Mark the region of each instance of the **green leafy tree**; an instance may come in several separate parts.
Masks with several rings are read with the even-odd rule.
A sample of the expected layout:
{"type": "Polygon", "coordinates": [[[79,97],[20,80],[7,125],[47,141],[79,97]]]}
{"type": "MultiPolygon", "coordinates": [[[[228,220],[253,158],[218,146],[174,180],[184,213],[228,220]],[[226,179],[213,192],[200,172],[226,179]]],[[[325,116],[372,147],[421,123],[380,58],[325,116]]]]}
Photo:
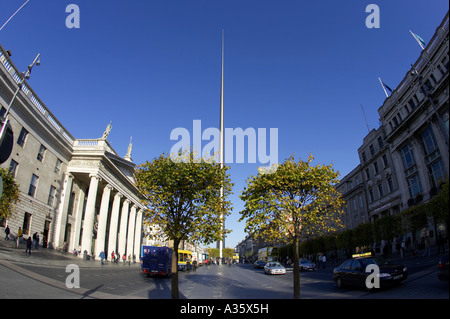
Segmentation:
{"type": "Polygon", "coordinates": [[[193,243],[211,243],[224,238],[228,231],[223,226],[223,222],[226,216],[230,214],[231,204],[226,198],[231,194],[232,184],[226,172],[229,168],[221,165],[211,160],[194,160],[194,152],[187,154],[181,154],[176,162],[170,156],[163,154],[150,162],[145,163],[139,166],[135,174],[138,189],[145,198],[144,203],[148,208],[145,217],[145,223],[157,225],[165,238],[173,241],[174,249],[174,256],[172,266],[172,282],[171,286],[172,298],[179,299],[177,264],[178,260],[178,248],[181,241],[186,240],[193,243]],[[221,187],[223,192],[221,197],[221,187]]]}
{"type": "Polygon", "coordinates": [[[244,209],[241,213],[240,221],[246,221],[245,231],[252,234],[256,237],[262,238],[267,242],[291,243],[294,247],[294,298],[300,298],[299,255],[299,240],[327,234],[342,227],[340,219],[342,212],[343,201],[341,195],[334,186],[338,181],[338,173],[333,170],[332,165],[328,166],[322,165],[312,166],[311,163],[314,159],[311,155],[307,161],[295,161],[292,155],[282,164],[272,169],[264,171],[260,170],[257,176],[249,176],[247,184],[240,197],[245,203],[244,209]]]}
{"type": "Polygon", "coordinates": [[[20,193],[19,186],[15,181],[14,177],[9,173],[7,169],[0,168],[0,173],[3,183],[3,192],[0,198],[0,218],[8,219],[12,215],[13,209],[15,205],[19,200],[20,193]]]}

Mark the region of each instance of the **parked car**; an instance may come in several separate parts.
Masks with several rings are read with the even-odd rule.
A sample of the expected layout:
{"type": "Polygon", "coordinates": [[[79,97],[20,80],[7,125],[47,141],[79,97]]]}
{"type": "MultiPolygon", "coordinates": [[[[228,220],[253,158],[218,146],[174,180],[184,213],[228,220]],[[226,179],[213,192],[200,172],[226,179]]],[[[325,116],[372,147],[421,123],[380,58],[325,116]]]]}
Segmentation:
{"type": "Polygon", "coordinates": [[[300,270],[305,270],[314,271],[316,267],[316,264],[312,262],[307,259],[303,259],[299,261],[300,270]]]}
{"type": "Polygon", "coordinates": [[[347,260],[338,267],[333,270],[333,278],[336,283],[337,287],[341,288],[346,285],[351,286],[360,286],[369,289],[366,285],[366,279],[371,273],[371,271],[366,271],[367,266],[373,264],[377,265],[379,269],[380,288],[390,285],[399,283],[406,279],[408,275],[407,267],[399,264],[393,264],[379,257],[372,257],[370,253],[366,254],[353,255],[353,258],[347,260]]]}
{"type": "Polygon", "coordinates": [[[268,262],[264,267],[264,273],[269,274],[286,274],[286,268],[283,266],[278,262],[268,262]]]}
{"type": "Polygon", "coordinates": [[[437,275],[439,279],[439,280],[449,282],[449,256],[447,255],[442,257],[441,256],[439,263],[439,270],[437,275]]]}
{"type": "Polygon", "coordinates": [[[258,260],[254,262],[254,268],[257,269],[264,268],[264,267],[266,264],[266,262],[262,260],[258,260]]]}

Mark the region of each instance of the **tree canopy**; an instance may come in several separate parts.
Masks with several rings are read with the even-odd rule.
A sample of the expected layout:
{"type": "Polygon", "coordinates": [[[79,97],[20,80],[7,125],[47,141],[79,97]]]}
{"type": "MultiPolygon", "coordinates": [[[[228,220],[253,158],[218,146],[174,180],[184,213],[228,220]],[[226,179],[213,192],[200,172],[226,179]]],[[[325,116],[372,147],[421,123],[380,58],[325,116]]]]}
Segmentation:
{"type": "MultiPolygon", "coordinates": [[[[184,154],[185,161],[173,161],[170,156],[163,154],[151,161],[146,162],[138,167],[135,175],[138,189],[144,197],[144,204],[149,208],[145,215],[144,223],[157,226],[163,236],[174,243],[174,256],[178,259],[178,246],[181,240],[186,240],[192,243],[203,243],[208,244],[223,239],[228,231],[223,226],[226,216],[230,214],[231,208],[231,202],[226,198],[231,194],[232,184],[227,173],[228,167],[220,165],[211,160],[193,161],[194,153],[184,154]]],[[[178,298],[178,287],[176,261],[173,266],[175,274],[172,275],[172,298],[178,298]]]]}
{"type": "Polygon", "coordinates": [[[245,203],[244,209],[241,213],[240,221],[246,221],[246,232],[270,242],[291,243],[295,246],[294,253],[294,298],[299,298],[299,290],[298,261],[298,244],[299,240],[339,230],[342,226],[340,218],[343,212],[342,207],[344,203],[340,193],[335,189],[334,185],[339,182],[338,177],[339,173],[334,171],[331,165],[320,165],[312,166],[313,156],[309,157],[307,161],[296,161],[292,155],[282,164],[270,170],[260,170],[258,175],[249,177],[245,188],[240,197],[245,203]]]}

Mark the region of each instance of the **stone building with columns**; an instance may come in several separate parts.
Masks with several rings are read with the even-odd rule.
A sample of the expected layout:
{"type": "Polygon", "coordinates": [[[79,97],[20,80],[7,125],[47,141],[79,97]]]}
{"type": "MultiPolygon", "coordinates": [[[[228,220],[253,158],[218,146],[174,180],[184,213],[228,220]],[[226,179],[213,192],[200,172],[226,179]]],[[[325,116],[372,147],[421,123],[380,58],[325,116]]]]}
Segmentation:
{"type": "Polygon", "coordinates": [[[142,238],[142,223],[145,206],[141,204],[141,197],[135,185],[134,175],[135,165],[131,158],[131,142],[124,157],[119,156],[107,140],[111,126],[109,125],[101,137],[92,139],[75,139],[56,118],[25,80],[15,99],[13,98],[21,79],[21,73],[13,63],[7,51],[0,44],[0,117],[8,117],[14,136],[14,140],[12,152],[8,160],[0,165],[12,173],[20,187],[20,199],[9,218],[0,221],[0,228],[8,225],[13,236],[17,234],[19,227],[23,230],[25,239],[36,233],[40,235],[41,246],[60,250],[66,242],[70,253],[74,249],[97,257],[103,250],[109,258],[112,252],[139,257],[142,238]]]}

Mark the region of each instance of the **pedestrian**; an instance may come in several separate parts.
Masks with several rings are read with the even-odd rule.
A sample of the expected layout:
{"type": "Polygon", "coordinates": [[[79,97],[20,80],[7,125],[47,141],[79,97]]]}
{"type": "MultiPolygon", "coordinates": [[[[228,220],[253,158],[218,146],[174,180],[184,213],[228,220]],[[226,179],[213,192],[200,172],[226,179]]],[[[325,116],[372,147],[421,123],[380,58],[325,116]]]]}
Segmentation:
{"type": "Polygon", "coordinates": [[[23,232],[20,226],[17,233],[17,244],[16,244],[17,246],[15,247],[19,248],[19,245],[22,240],[23,236],[23,232]]]}
{"type": "Polygon", "coordinates": [[[322,257],[323,268],[326,268],[326,256],[325,253],[322,257]]]}
{"type": "Polygon", "coordinates": [[[38,250],[39,248],[39,244],[40,238],[38,233],[36,231],[36,238],[35,249],[38,250]]]}
{"type": "Polygon", "coordinates": [[[404,258],[405,257],[405,253],[406,245],[404,240],[403,239],[401,243],[400,252],[401,258],[404,258]]]}
{"type": "Polygon", "coordinates": [[[124,266],[126,262],[126,256],[124,253],[122,257],[123,263],[124,266]]]}
{"type": "Polygon", "coordinates": [[[195,272],[197,268],[197,260],[194,260],[193,263],[193,271],[195,272]]]}
{"type": "Polygon", "coordinates": [[[64,242],[62,250],[62,254],[66,255],[68,250],[68,246],[67,242],[64,242]]]}
{"type": "Polygon", "coordinates": [[[10,230],[8,224],[5,229],[5,240],[8,240],[9,242],[9,238],[10,230]]]}
{"type": "Polygon", "coordinates": [[[114,251],[112,251],[111,256],[111,262],[115,262],[115,256],[114,251]]]}
{"type": "Polygon", "coordinates": [[[101,265],[105,264],[104,263],[105,255],[104,251],[100,251],[102,252],[99,254],[99,256],[101,260],[101,265]]]}
{"type": "Polygon", "coordinates": [[[35,247],[36,243],[36,236],[37,232],[35,232],[32,237],[33,238],[32,241],[32,246],[35,247]]]}
{"type": "Polygon", "coordinates": [[[131,254],[129,254],[128,257],[128,263],[129,267],[131,263],[131,257],[132,259],[131,254]]]}
{"type": "Polygon", "coordinates": [[[26,249],[25,253],[29,252],[28,253],[30,256],[31,254],[32,242],[32,238],[33,237],[29,236],[26,242],[26,249]]]}

